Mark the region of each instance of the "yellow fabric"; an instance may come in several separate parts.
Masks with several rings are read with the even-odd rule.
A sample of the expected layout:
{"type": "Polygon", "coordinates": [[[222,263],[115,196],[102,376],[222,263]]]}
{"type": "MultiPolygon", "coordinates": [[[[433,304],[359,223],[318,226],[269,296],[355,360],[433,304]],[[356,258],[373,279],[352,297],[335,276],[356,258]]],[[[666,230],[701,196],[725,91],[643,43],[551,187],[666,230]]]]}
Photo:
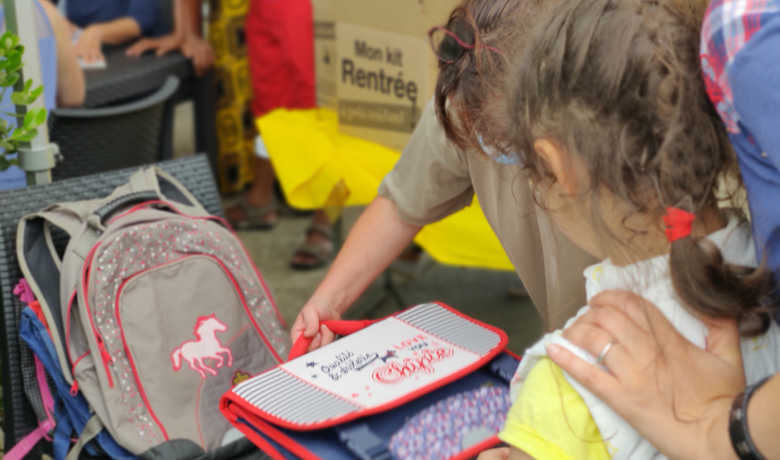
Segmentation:
{"type": "Polygon", "coordinates": [[[289,203],[298,209],[320,209],[333,188],[342,178],[345,182],[350,192],[346,205],[365,205],[371,202],[382,179],[400,157],[399,153],[377,144],[337,133],[337,113],[326,109],[296,110],[277,109],[258,119],[257,124],[272,161],[277,177],[289,203]]]}
{"type": "Polygon", "coordinates": [[[476,196],[472,205],[464,208],[460,211],[438,222],[425,226],[414,240],[427,251],[436,260],[445,264],[476,267],[512,271],[514,268],[498,238],[495,234],[485,218],[476,196]]]}
{"type": "MultiPolygon", "coordinates": [[[[296,110],[278,109],[256,120],[272,161],[278,179],[288,201],[294,207],[304,209],[320,209],[338,181],[343,180],[350,191],[345,205],[367,205],[375,198],[379,184],[400,157],[399,153],[378,144],[338,133],[337,113],[326,109],[296,110]]],[[[423,229],[415,240],[438,261],[446,264],[506,270],[515,270],[501,244],[484,217],[478,203],[476,199],[471,206],[423,229]]]]}
{"type": "Polygon", "coordinates": [[[521,450],[537,460],[609,460],[611,457],[597,427],[590,414],[589,410],[580,396],[565,379],[560,368],[546,357],[534,366],[524,382],[519,394],[508,415],[504,428],[499,434],[499,438],[508,444],[521,450]]]}

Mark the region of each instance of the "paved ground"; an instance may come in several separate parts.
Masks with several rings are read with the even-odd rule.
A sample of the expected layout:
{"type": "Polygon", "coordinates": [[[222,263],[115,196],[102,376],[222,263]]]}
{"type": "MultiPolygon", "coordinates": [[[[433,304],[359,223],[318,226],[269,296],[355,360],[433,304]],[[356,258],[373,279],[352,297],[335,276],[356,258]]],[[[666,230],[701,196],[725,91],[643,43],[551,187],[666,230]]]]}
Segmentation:
{"type": "MultiPolygon", "coordinates": [[[[413,279],[394,275],[394,281],[406,307],[438,299],[471,316],[504,329],[510,337],[509,349],[520,353],[540,336],[543,330],[543,324],[530,299],[513,299],[508,294],[508,287],[516,275],[512,272],[504,272],[440,265],[423,255],[421,275],[413,279]]],[[[271,289],[282,314],[289,325],[326,274],[327,268],[304,272],[289,269],[288,260],[298,245],[302,243],[309,219],[301,216],[282,216],[276,228],[268,232],[253,231],[238,233],[271,289]]],[[[381,317],[392,313],[399,307],[383,287],[385,280],[379,279],[363,296],[347,314],[351,317],[381,317]]],[[[179,106],[176,111],[174,148],[177,156],[187,155],[194,151],[194,140],[192,130],[192,108],[188,102],[179,106]]],[[[348,208],[344,215],[344,236],[360,214],[362,208],[348,208]]]]}

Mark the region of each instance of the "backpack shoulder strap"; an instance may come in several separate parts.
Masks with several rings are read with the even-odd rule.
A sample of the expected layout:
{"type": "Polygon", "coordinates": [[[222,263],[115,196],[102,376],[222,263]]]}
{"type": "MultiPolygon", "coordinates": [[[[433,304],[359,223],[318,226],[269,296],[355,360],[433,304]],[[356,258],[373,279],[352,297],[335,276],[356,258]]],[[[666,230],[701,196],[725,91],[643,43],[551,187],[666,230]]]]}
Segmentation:
{"type": "Polygon", "coordinates": [[[61,262],[52,242],[49,223],[44,216],[32,215],[23,218],[18,225],[16,247],[18,262],[22,273],[40,306],[48,324],[64,375],[71,382],[65,342],[65,329],[61,313],[62,309],[60,293],[60,278],[61,262]]]}
{"type": "Polygon", "coordinates": [[[108,197],[91,210],[89,214],[82,215],[83,219],[88,223],[91,228],[101,232],[105,230],[106,219],[117,211],[132,205],[157,200],[165,202],[187,215],[198,217],[204,217],[210,215],[190,192],[173,177],[158,167],[150,167],[134,173],[126,184],[118,188],[108,197]]]}
{"type": "Polygon", "coordinates": [[[70,450],[64,460],[78,460],[80,454],[84,447],[102,431],[104,427],[97,415],[93,415],[86,424],[77,441],[70,450]]]}

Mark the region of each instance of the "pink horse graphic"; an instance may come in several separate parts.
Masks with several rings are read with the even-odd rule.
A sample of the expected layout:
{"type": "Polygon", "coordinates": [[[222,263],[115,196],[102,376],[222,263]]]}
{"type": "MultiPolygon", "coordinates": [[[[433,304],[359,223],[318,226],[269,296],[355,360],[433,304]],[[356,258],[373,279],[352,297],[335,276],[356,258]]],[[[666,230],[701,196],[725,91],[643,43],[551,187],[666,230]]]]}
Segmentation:
{"type": "Polygon", "coordinates": [[[204,364],[205,359],[217,359],[216,367],[219,368],[223,366],[225,360],[220,354],[226,354],[228,367],[232,367],[232,354],[230,349],[222,346],[215,332],[225,332],[229,328],[213,315],[198,318],[193,332],[199,339],[184,342],[181,346],[175,349],[171,355],[174,370],[178,371],[181,367],[182,358],[189,363],[190,368],[198,372],[203,379],[207,378],[206,372],[217,376],[217,371],[204,364]]]}

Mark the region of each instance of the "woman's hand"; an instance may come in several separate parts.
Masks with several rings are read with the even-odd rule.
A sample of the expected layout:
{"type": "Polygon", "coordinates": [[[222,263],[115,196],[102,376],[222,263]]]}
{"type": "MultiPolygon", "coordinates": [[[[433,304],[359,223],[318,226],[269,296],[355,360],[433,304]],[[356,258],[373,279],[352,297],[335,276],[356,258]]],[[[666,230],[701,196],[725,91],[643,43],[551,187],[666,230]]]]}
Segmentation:
{"type": "Polygon", "coordinates": [[[213,66],[215,60],[215,56],[213,48],[210,43],[199,37],[192,35],[185,38],[181,46],[181,51],[184,56],[191,59],[196,76],[200,77],[206,74],[213,66]]]}
{"type": "Polygon", "coordinates": [[[201,38],[193,35],[185,37],[175,33],[157,38],[143,38],[138,41],[127,49],[126,54],[128,56],[137,57],[148,51],[154,51],[156,56],[160,57],[177,50],[181,50],[182,54],[191,60],[197,77],[202,76],[212,68],[215,58],[213,49],[209,43],[201,38]]]}
{"type": "Polygon", "coordinates": [[[291,329],[291,337],[294,344],[300,335],[314,339],[307,351],[312,351],[322,346],[329,344],[335,340],[335,334],[324,325],[320,326],[320,322],[327,320],[336,320],[340,319],[340,314],[331,302],[323,300],[319,298],[312,297],[303,308],[297,317],[291,329]]]}
{"type": "Polygon", "coordinates": [[[179,49],[182,45],[183,39],[180,35],[174,34],[171,34],[156,38],[142,38],[135,43],[126,50],[126,56],[137,57],[148,51],[154,51],[157,57],[159,57],[179,49]]]}
{"type": "Polygon", "coordinates": [[[82,59],[85,63],[89,64],[97,61],[101,61],[105,60],[101,47],[103,40],[103,36],[100,28],[95,26],[88,26],[82,30],[74,46],[77,56],[82,59]]]}
{"type": "Polygon", "coordinates": [[[608,372],[583,361],[560,346],[548,346],[548,354],[552,360],[611,407],[665,455],[675,460],[692,459],[736,459],[728,433],[728,417],[732,400],[745,386],[737,326],[732,320],[706,320],[710,328],[707,351],[698,348],[683,337],[655,306],[635,294],[622,291],[608,291],[595,296],[590,302],[591,310],[578,318],[572,326],[564,331],[564,337],[595,356],[599,356],[609,343],[614,342],[603,360],[608,372]]]}

